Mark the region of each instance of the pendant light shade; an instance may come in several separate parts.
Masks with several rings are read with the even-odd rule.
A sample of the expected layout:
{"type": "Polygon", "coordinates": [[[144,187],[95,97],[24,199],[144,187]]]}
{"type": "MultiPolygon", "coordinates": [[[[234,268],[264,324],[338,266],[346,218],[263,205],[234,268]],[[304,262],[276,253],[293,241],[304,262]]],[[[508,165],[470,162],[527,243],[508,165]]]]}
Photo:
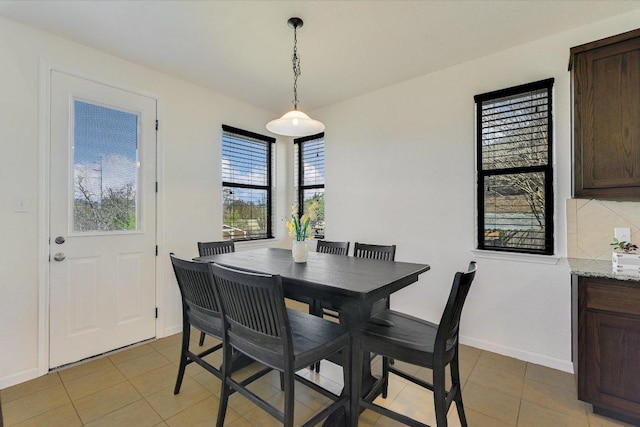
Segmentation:
{"type": "Polygon", "coordinates": [[[297,137],[311,135],[323,132],[326,126],[321,122],[313,119],[301,111],[295,109],[285,114],[280,118],[269,122],[266,127],[270,132],[281,135],[297,137]]]}
{"type": "Polygon", "coordinates": [[[292,59],[294,75],[294,100],[292,101],[294,105],[294,109],[285,114],[280,118],[269,122],[266,126],[267,130],[273,133],[286,136],[300,137],[305,136],[312,135],[323,132],[325,128],[324,124],[309,117],[308,115],[297,109],[298,102],[297,95],[297,80],[301,73],[300,66],[300,58],[297,52],[297,29],[303,26],[303,21],[299,18],[295,18],[288,19],[288,25],[294,29],[294,46],[292,59]]]}

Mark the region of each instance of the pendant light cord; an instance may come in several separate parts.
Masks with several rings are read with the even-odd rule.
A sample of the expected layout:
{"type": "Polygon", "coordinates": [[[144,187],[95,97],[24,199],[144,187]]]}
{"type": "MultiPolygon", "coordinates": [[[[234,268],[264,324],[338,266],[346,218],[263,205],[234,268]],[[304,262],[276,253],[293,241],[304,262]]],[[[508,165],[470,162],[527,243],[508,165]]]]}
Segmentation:
{"type": "Polygon", "coordinates": [[[294,99],[292,102],[296,111],[299,100],[298,102],[297,93],[297,80],[301,73],[300,62],[300,58],[297,52],[297,25],[294,28],[294,46],[292,59],[294,76],[294,83],[293,87],[294,95],[294,99]]]}

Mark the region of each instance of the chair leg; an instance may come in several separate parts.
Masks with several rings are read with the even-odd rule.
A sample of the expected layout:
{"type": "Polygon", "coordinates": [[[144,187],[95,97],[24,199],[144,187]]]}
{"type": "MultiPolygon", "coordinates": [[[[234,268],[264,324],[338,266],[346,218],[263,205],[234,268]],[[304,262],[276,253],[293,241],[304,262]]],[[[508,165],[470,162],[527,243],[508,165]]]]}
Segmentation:
{"type": "Polygon", "coordinates": [[[433,369],[433,387],[436,421],[437,427],[447,427],[447,411],[446,396],[445,373],[444,365],[443,367],[433,369]]]}
{"type": "Polygon", "coordinates": [[[467,423],[462,400],[462,396],[460,379],[459,372],[459,361],[457,353],[452,360],[450,364],[451,375],[452,379],[452,388],[457,384],[458,386],[458,390],[453,400],[455,401],[458,414],[460,421],[461,427],[467,427],[467,423]]]}
{"type": "Polygon", "coordinates": [[[174,389],[174,395],[179,393],[185,372],[186,367],[188,360],[187,355],[187,351],[189,347],[191,326],[185,321],[183,321],[183,332],[181,349],[180,356],[180,360],[178,374],[176,382],[174,389]]]}
{"type": "Polygon", "coordinates": [[[292,369],[286,369],[284,376],[285,379],[284,384],[285,401],[284,404],[284,427],[293,427],[294,423],[295,392],[295,374],[292,367],[289,367],[292,369]]]}
{"type": "Polygon", "coordinates": [[[203,346],[205,338],[205,333],[203,332],[200,333],[199,346],[203,346]]]}
{"type": "Polygon", "coordinates": [[[223,348],[223,362],[221,368],[222,373],[221,384],[221,392],[216,427],[222,427],[224,424],[229,396],[232,388],[227,383],[227,378],[231,378],[232,366],[232,350],[230,346],[225,345],[223,348]]]}
{"type": "MultiPolygon", "coordinates": [[[[309,309],[309,313],[315,316],[317,316],[322,317],[322,313],[321,304],[318,300],[314,299],[310,302],[309,309]]],[[[316,363],[309,366],[309,369],[312,371],[319,372],[320,366],[319,367],[319,362],[316,362],[316,363]]]]}
{"type": "MultiPolygon", "coordinates": [[[[353,361],[352,344],[350,339],[348,343],[342,351],[343,353],[343,382],[344,386],[343,393],[349,396],[353,396],[352,386],[353,388],[353,383],[351,378],[353,374],[352,369],[353,361]]],[[[345,421],[351,420],[351,401],[347,400],[345,404],[345,408],[346,414],[345,421]]]]}
{"type": "Polygon", "coordinates": [[[349,414],[350,420],[349,425],[357,427],[360,410],[359,401],[362,391],[361,390],[363,354],[360,346],[361,342],[359,337],[352,338],[351,357],[351,379],[350,402],[350,409],[349,414]]]}
{"type": "Polygon", "coordinates": [[[383,383],[382,390],[381,395],[382,393],[382,398],[386,399],[388,394],[389,376],[389,366],[392,359],[391,359],[387,357],[383,357],[382,360],[382,379],[383,383]]]}

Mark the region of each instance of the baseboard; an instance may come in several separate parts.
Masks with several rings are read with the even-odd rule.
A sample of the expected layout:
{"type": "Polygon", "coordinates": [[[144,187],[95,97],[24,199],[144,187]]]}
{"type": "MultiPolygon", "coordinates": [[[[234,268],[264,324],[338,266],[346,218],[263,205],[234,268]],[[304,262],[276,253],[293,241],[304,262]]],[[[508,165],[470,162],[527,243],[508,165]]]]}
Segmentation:
{"type": "Polygon", "coordinates": [[[0,378],[0,389],[2,389],[27,381],[36,378],[40,376],[37,368],[33,368],[28,370],[15,374],[2,378],[0,378]]]}
{"type": "Polygon", "coordinates": [[[460,343],[466,345],[489,351],[511,357],[528,362],[537,364],[570,373],[574,373],[573,363],[570,361],[553,358],[539,354],[525,351],[501,345],[495,343],[464,336],[460,335],[460,343]]]}

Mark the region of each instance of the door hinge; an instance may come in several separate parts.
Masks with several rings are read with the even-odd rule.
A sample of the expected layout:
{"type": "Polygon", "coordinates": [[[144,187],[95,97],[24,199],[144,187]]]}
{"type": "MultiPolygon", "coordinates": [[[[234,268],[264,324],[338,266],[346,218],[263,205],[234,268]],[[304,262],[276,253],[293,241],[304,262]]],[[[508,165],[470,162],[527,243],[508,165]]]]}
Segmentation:
{"type": "Polygon", "coordinates": [[[159,128],[159,122],[157,119],[155,122],[155,129],[158,130],[159,128]]]}
{"type": "Polygon", "coordinates": [[[157,320],[158,316],[158,309],[156,306],[155,311],[155,317],[157,320]]]}
{"type": "Polygon", "coordinates": [[[159,185],[157,181],[155,183],[155,192],[158,193],[158,191],[159,185]]]}
{"type": "Polygon", "coordinates": [[[155,255],[158,256],[158,245],[156,245],[155,248],[155,255]]]}

